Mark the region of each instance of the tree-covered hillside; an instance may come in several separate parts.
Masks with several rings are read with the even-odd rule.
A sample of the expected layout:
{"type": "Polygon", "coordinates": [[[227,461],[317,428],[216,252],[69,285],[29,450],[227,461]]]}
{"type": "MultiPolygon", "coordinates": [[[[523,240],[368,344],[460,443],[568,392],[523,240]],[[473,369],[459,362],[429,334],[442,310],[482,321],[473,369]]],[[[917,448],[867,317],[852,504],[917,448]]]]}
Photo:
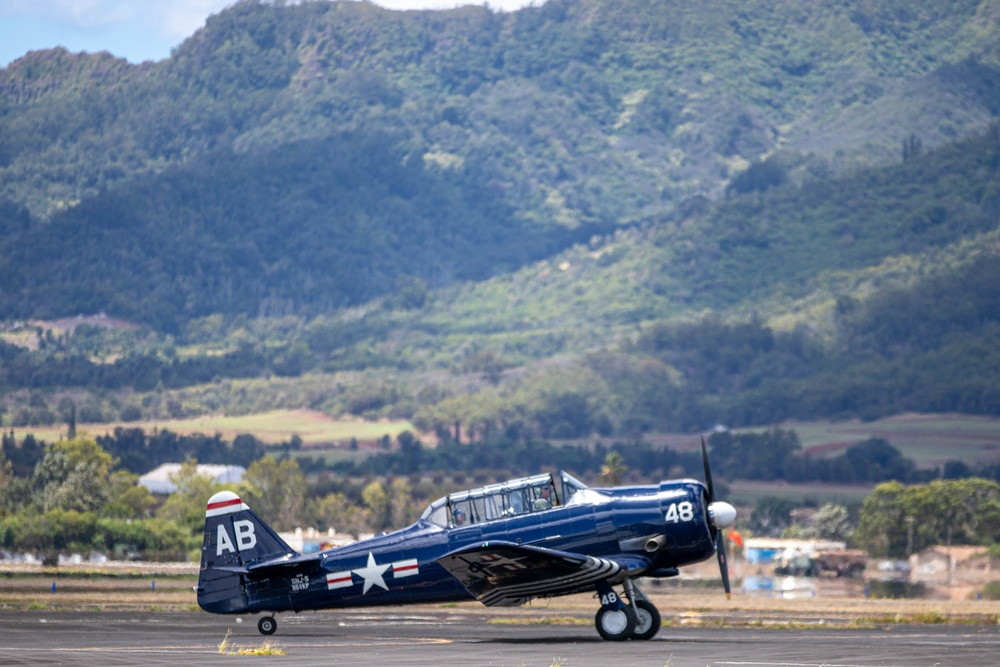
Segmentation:
{"type": "Polygon", "coordinates": [[[44,335],[33,352],[8,343],[0,347],[0,382],[8,388],[9,421],[19,426],[62,419],[75,405],[92,420],[176,417],[221,409],[237,412],[309,406],[329,413],[412,419],[419,428],[449,437],[458,429],[467,437],[565,438],[698,429],[719,422],[739,426],[831,417],[879,417],[908,411],[1000,414],[999,340],[997,193],[1000,189],[1000,132],[993,130],[978,138],[923,153],[897,165],[801,186],[790,183],[737,194],[688,217],[597,239],[510,274],[456,288],[430,290],[411,284],[376,302],[315,317],[248,318],[217,315],[192,321],[175,340],[140,332],[103,333],[89,326],[65,336],[44,335]]]}
{"type": "Polygon", "coordinates": [[[316,313],[358,304],[414,282],[434,286],[483,278],[550,254],[574,238],[568,231],[548,230],[524,223],[478,179],[450,179],[406,158],[390,136],[357,134],[285,145],[252,156],[220,151],[122,186],[55,215],[48,223],[24,226],[22,217],[7,218],[5,241],[9,261],[0,262],[0,279],[7,287],[0,296],[0,310],[8,314],[55,317],[69,313],[105,311],[171,332],[190,319],[217,313],[274,316],[316,313]],[[27,270],[28,266],[47,267],[44,271],[27,270]]]}
{"type": "Polygon", "coordinates": [[[106,55],[33,52],[0,71],[0,322],[0,381],[4,425],[52,423],[80,410],[96,421],[307,407],[335,414],[404,418],[445,438],[570,438],[771,423],[790,418],[877,416],[902,411],[960,411],[999,415],[997,266],[1000,210],[1000,30],[991,3],[874,3],[852,0],[816,7],[788,1],[552,0],[508,15],[475,6],[444,12],[391,12],[360,2],[239,3],[214,17],[165,61],[134,66],[106,55]],[[99,312],[140,323],[139,330],[58,332],[15,321],[99,312]]]}
{"type": "Polygon", "coordinates": [[[816,9],[793,2],[716,0],[697,4],[644,0],[556,0],[507,14],[473,6],[446,12],[392,12],[361,2],[274,3],[245,0],[215,16],[166,61],[133,66],[105,55],[73,55],[60,50],[30,53],[0,72],[0,199],[23,234],[1,240],[13,270],[6,272],[2,315],[22,317],[99,310],[168,327],[208,313],[315,313],[389,292],[403,276],[436,285],[503,272],[580,239],[669,214],[694,195],[716,196],[735,173],[779,149],[799,154],[789,175],[796,179],[827,175],[859,163],[894,160],[904,139],[914,134],[925,148],[981,130],[998,108],[998,31],[988,3],[871,3],[853,0],[816,9]],[[45,272],[27,267],[64,261],[72,254],[74,266],[45,272]]]}

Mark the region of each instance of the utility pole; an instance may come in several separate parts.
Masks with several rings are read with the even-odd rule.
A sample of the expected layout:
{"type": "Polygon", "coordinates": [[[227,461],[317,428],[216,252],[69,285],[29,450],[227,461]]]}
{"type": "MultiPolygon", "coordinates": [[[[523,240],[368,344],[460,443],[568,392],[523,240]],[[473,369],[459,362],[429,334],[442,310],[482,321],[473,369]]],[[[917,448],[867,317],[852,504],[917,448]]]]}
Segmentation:
{"type": "Polygon", "coordinates": [[[949,523],[947,530],[947,557],[948,561],[947,576],[947,583],[950,587],[953,582],[953,560],[951,552],[952,532],[952,527],[949,523]]]}
{"type": "Polygon", "coordinates": [[[906,516],[905,521],[907,524],[907,547],[906,551],[908,559],[913,553],[913,534],[915,518],[911,516],[906,516]]]}

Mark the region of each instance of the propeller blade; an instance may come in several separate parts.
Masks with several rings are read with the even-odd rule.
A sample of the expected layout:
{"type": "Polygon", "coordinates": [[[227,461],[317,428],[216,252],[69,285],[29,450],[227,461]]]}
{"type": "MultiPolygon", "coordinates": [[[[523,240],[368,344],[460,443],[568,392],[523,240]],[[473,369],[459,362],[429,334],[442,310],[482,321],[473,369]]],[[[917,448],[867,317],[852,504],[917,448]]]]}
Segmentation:
{"type": "MultiPolygon", "coordinates": [[[[716,531],[716,547],[718,560],[724,588],[728,600],[731,599],[731,590],[725,544],[725,536],[723,530],[719,527],[715,527],[716,531]]],[[[715,502],[715,494],[711,474],[706,444],[704,436],[701,437],[701,443],[704,471],[709,500],[709,507],[715,502]]],[[[735,512],[732,507],[725,503],[720,503],[720,505],[724,505],[729,509],[733,516],[728,521],[727,525],[732,523],[732,518],[735,518],[735,512]]]]}
{"type": "Polygon", "coordinates": [[[719,530],[716,539],[717,553],[723,584],[727,599],[731,599],[731,592],[725,544],[725,537],[722,530],[719,530]]]}
{"type": "Polygon", "coordinates": [[[709,503],[716,501],[708,457],[706,443],[703,435],[701,438],[701,444],[703,459],[704,474],[709,497],[709,503]]]}

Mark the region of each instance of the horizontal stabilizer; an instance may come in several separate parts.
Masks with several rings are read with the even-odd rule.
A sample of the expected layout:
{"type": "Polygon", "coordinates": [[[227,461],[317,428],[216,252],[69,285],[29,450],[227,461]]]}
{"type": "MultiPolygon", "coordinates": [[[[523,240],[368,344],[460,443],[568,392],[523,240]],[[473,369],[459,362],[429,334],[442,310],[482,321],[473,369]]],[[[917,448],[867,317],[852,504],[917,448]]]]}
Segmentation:
{"type": "Polygon", "coordinates": [[[248,567],[247,571],[251,574],[255,575],[267,571],[284,568],[292,567],[304,564],[314,563],[320,561],[322,557],[321,553],[287,555],[272,560],[264,561],[256,563],[248,567]]]}

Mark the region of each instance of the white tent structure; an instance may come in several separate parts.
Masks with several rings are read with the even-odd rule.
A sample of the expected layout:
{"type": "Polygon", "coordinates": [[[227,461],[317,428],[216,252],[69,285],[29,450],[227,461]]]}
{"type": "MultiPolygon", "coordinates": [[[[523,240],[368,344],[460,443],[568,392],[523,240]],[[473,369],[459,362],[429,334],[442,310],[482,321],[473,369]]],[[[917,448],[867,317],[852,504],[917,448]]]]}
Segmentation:
{"type": "MultiPolygon", "coordinates": [[[[139,484],[144,486],[153,494],[170,494],[176,491],[176,485],[170,478],[181,470],[181,463],[165,463],[140,477],[139,484]]],[[[236,483],[241,482],[246,469],[241,466],[210,464],[198,464],[197,469],[198,475],[206,477],[216,483],[236,483]]]]}

